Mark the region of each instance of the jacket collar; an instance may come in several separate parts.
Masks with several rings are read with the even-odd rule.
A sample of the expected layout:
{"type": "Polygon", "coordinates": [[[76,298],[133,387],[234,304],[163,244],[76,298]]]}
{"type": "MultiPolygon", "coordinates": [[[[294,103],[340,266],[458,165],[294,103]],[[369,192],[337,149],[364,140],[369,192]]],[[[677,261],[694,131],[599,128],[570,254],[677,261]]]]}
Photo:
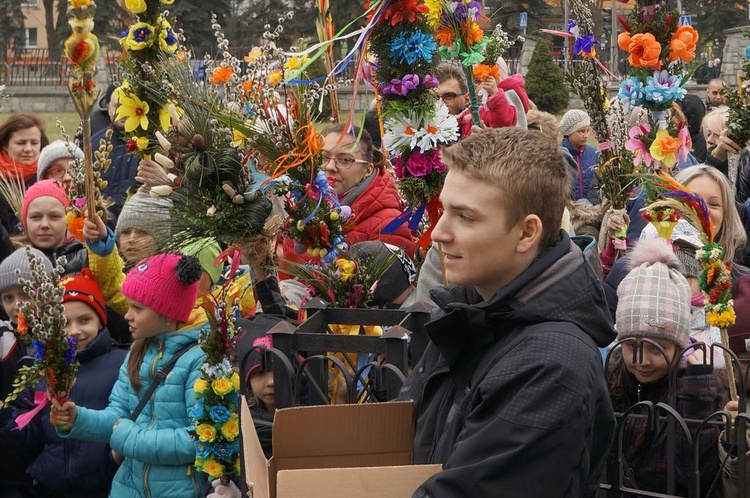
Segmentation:
{"type": "Polygon", "coordinates": [[[110,333],[106,327],[104,327],[89,345],[82,351],[77,354],[77,358],[84,363],[109,351],[113,347],[113,342],[110,333]]]}

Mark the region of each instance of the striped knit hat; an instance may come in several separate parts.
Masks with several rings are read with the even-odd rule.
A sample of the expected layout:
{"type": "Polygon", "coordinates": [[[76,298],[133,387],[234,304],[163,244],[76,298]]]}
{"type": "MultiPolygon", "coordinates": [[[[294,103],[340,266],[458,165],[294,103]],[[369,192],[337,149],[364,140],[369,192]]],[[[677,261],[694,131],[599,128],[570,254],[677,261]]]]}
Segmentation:
{"type": "Polygon", "coordinates": [[[618,304],[616,314],[617,340],[632,337],[668,340],[682,349],[687,346],[689,337],[691,312],[690,305],[691,291],[687,281],[683,275],[680,262],[667,241],[660,239],[639,241],[629,256],[632,269],[618,287],[618,304]]]}

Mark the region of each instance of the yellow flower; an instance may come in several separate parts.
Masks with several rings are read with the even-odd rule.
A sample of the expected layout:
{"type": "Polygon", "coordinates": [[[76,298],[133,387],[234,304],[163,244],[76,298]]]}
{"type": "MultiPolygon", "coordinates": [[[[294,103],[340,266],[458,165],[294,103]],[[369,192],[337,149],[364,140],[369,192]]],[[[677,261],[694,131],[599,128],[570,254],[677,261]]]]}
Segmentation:
{"type": "Polygon", "coordinates": [[[284,63],[284,68],[292,71],[299,70],[307,61],[309,57],[305,56],[299,57],[295,55],[290,59],[284,63]]]}
{"type": "Polygon", "coordinates": [[[216,379],[212,381],[211,386],[216,395],[223,396],[233,391],[234,387],[231,381],[225,377],[221,377],[223,378],[216,379]]]}
{"type": "Polygon", "coordinates": [[[248,137],[240,131],[234,128],[233,133],[233,139],[230,144],[232,147],[239,148],[243,148],[248,137]]]}
{"type": "Polygon", "coordinates": [[[149,138],[147,137],[133,137],[137,146],[138,150],[144,150],[148,148],[149,144],[149,138]]]}
{"type": "Polygon", "coordinates": [[[234,460],[234,470],[236,475],[240,475],[241,473],[241,466],[240,459],[238,455],[235,455],[234,460]]]}
{"type": "Polygon", "coordinates": [[[215,440],[217,433],[216,428],[212,425],[208,424],[204,424],[198,423],[195,430],[198,436],[200,441],[208,442],[212,442],[215,440]]]}
{"type": "Polygon", "coordinates": [[[239,391],[240,387],[240,379],[239,375],[235,372],[233,372],[230,377],[230,381],[232,384],[235,390],[239,391]]]}
{"type": "Polygon", "coordinates": [[[69,224],[78,216],[73,211],[69,211],[66,215],[65,217],[67,225],[68,224],[69,224]]]}
{"type": "Polygon", "coordinates": [[[282,79],[282,74],[280,70],[276,70],[270,73],[269,74],[267,80],[269,85],[273,86],[277,86],[281,83],[282,79]]]}
{"type": "Polygon", "coordinates": [[[220,430],[221,433],[228,442],[232,442],[239,435],[240,431],[238,419],[238,415],[236,413],[231,415],[230,419],[224,422],[221,427],[220,430]]]}
{"type": "Polygon", "coordinates": [[[671,168],[676,163],[677,153],[683,142],[678,138],[670,136],[668,130],[658,130],[655,138],[649,149],[649,151],[653,157],[655,159],[662,162],[667,168],[671,168]]]}
{"type": "Polygon", "coordinates": [[[160,3],[166,5],[172,5],[174,2],[174,0],[160,0],[160,3]]]}
{"type": "Polygon", "coordinates": [[[145,0],[125,0],[125,5],[126,9],[133,13],[138,14],[146,11],[147,7],[145,0]]]}
{"type": "Polygon", "coordinates": [[[735,323],[736,319],[736,315],[733,306],[721,312],[718,312],[714,310],[708,311],[706,314],[706,322],[710,325],[720,328],[727,328],[735,323]]]}
{"type": "Polygon", "coordinates": [[[428,7],[429,10],[425,17],[429,26],[434,29],[438,27],[442,11],[442,4],[441,0],[425,0],[424,4],[428,7]]]}
{"type": "Polygon", "coordinates": [[[88,8],[89,6],[90,8],[90,0],[69,0],[69,4],[73,9],[80,10],[84,7],[88,8]]]}
{"type": "Polygon", "coordinates": [[[225,472],[224,466],[219,462],[213,459],[209,458],[204,461],[202,465],[202,471],[210,476],[215,478],[222,477],[225,472]]]}
{"type": "Polygon", "coordinates": [[[169,112],[169,106],[174,105],[178,115],[180,116],[184,115],[184,110],[176,106],[174,102],[170,100],[165,103],[159,111],[158,115],[160,127],[163,131],[167,131],[172,124],[171,120],[171,116],[169,112]]]}
{"type": "Polygon", "coordinates": [[[209,386],[206,380],[202,378],[200,378],[195,381],[194,387],[194,391],[197,393],[204,393],[209,390],[209,386]]]}
{"type": "Polygon", "coordinates": [[[356,274],[357,266],[355,262],[342,258],[335,260],[336,266],[337,266],[343,281],[347,281],[351,279],[356,274]]]}
{"type": "Polygon", "coordinates": [[[148,103],[143,101],[136,95],[128,95],[130,96],[121,95],[119,102],[119,106],[117,107],[116,118],[118,120],[125,118],[126,120],[124,126],[125,131],[129,133],[140,127],[145,130],[148,130],[148,120],[147,115],[149,111],[149,107],[148,103]]]}
{"type": "Polygon", "coordinates": [[[131,26],[126,37],[122,38],[120,41],[121,46],[127,50],[132,51],[137,51],[145,49],[153,44],[154,27],[147,23],[143,22],[138,22],[131,26]]]}
{"type": "Polygon", "coordinates": [[[254,46],[250,51],[247,56],[244,57],[244,61],[249,63],[253,63],[254,62],[262,55],[262,51],[260,47],[254,46]]]}

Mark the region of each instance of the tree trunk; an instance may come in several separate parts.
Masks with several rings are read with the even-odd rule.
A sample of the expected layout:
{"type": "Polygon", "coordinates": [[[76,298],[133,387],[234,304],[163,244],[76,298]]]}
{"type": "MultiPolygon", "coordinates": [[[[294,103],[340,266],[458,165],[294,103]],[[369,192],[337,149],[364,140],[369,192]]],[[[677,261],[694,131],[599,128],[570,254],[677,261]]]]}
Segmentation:
{"type": "Polygon", "coordinates": [[[58,61],[62,52],[62,48],[56,33],[56,26],[54,16],[55,12],[55,4],[54,0],[43,0],[43,4],[45,12],[45,28],[47,39],[47,44],[49,52],[49,57],[50,61],[58,61]]]}

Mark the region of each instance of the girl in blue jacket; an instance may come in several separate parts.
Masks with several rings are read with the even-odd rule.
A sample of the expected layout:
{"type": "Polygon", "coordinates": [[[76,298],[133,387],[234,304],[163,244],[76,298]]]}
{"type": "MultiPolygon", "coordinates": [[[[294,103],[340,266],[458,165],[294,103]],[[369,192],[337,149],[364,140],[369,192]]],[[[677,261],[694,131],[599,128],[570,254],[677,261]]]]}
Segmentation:
{"type": "Polygon", "coordinates": [[[109,443],[120,466],[112,485],[110,497],[203,497],[208,484],[204,478],[195,475],[193,467],[195,456],[193,441],[187,431],[190,421],[189,411],[196,402],[193,387],[206,356],[197,344],[205,315],[193,312],[202,271],[198,260],[192,256],[160,254],[141,261],[129,272],[121,289],[130,307],[125,316],[134,340],[109,399],[109,404],[104,410],[90,410],[70,402],[52,409],[50,420],[62,437],[109,443]],[[163,380],[140,413],[131,421],[132,415],[143,394],[172,356],[186,348],[190,348],[180,356],[167,378],[163,380]]]}

